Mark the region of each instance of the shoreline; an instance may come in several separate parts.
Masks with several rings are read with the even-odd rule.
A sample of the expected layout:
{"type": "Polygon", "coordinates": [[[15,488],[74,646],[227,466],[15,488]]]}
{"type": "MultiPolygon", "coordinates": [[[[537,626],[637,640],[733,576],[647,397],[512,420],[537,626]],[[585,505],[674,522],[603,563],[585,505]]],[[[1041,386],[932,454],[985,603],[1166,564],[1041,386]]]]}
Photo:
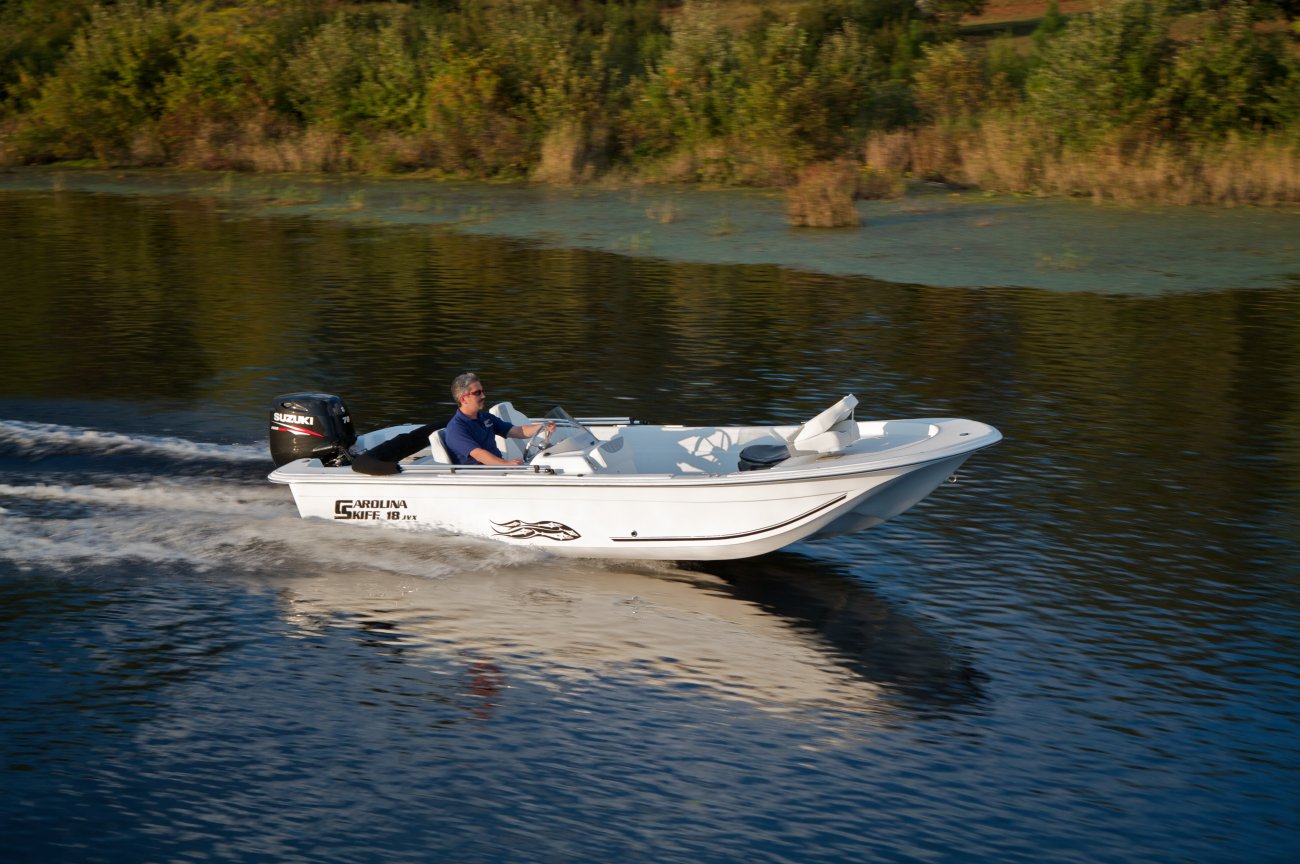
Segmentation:
{"type": "Polygon", "coordinates": [[[836,276],[950,288],[1022,288],[1135,296],[1245,288],[1286,288],[1300,283],[1300,209],[1134,206],[1056,198],[1031,198],[923,187],[900,199],[855,202],[862,224],[857,228],[823,229],[792,228],[786,223],[783,197],[769,190],[685,186],[559,187],[538,184],[303,174],[218,174],[160,169],[111,170],[41,167],[0,171],[0,192],[63,192],[144,196],[184,195],[243,218],[310,218],[405,230],[434,230],[503,238],[546,248],[580,248],[628,257],[714,265],[772,266],[836,276]]]}
{"type": "Polygon", "coordinates": [[[309,2],[285,7],[238,3],[219,9],[192,0],[159,6],[79,0],[80,12],[0,14],[12,47],[0,67],[0,167],[37,166],[72,160],[102,168],[318,173],[578,185],[677,184],[786,190],[792,224],[834,227],[853,224],[853,199],[895,199],[910,182],[930,181],[997,194],[1074,197],[1162,205],[1281,206],[1300,204],[1300,33],[1285,10],[1238,0],[1202,12],[1141,0],[1012,0],[971,6],[784,3],[786,16],[742,2],[652,0],[629,13],[621,7],[503,8],[485,18],[477,7],[309,2]]]}
{"type": "Polygon", "coordinates": [[[986,118],[978,124],[930,125],[873,134],[866,139],[861,152],[774,173],[760,167],[746,168],[744,160],[720,156],[719,143],[658,158],[640,166],[618,165],[601,170],[548,170],[541,164],[530,173],[477,176],[426,166],[376,169],[354,159],[342,138],[331,145],[332,161],[322,162],[292,151],[305,149],[313,131],[304,130],[301,141],[280,141],[273,156],[253,145],[248,154],[232,152],[205,164],[129,158],[107,162],[90,158],[56,161],[0,162],[0,171],[150,171],[219,176],[353,178],[361,181],[539,186],[561,190],[688,187],[703,191],[742,190],[800,200],[803,175],[815,170],[840,175],[829,194],[844,200],[901,200],[930,187],[984,195],[1091,201],[1143,206],[1286,209],[1300,206],[1300,141],[1283,134],[1259,134],[1191,144],[1130,139],[1123,131],[1088,150],[1044,150],[1040,144],[1046,131],[1026,118],[1009,115],[986,118]],[[700,166],[715,158],[732,163],[727,176],[711,177],[700,166]]]}

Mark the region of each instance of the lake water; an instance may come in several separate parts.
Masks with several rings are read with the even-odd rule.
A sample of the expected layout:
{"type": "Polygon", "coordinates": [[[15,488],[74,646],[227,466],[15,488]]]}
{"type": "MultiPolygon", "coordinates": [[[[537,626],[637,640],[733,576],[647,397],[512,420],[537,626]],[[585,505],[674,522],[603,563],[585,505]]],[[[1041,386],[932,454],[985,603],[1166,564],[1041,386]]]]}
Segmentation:
{"type": "Polygon", "coordinates": [[[1134,210],[937,194],[864,206],[863,229],[820,233],[784,229],[778,200],[753,193],[595,191],[27,170],[0,179],[0,753],[0,844],[6,861],[924,862],[1294,862],[1300,853],[1300,219],[1294,212],[1134,210]],[[874,530],[728,564],[572,562],[468,540],[303,522],[284,488],[267,484],[266,417],[273,394],[317,388],[346,398],[361,429],[450,417],[449,379],[467,368],[482,374],[492,401],[668,422],[799,422],[852,391],[860,417],[968,416],[994,424],[1007,436],[912,511],[874,530]]]}

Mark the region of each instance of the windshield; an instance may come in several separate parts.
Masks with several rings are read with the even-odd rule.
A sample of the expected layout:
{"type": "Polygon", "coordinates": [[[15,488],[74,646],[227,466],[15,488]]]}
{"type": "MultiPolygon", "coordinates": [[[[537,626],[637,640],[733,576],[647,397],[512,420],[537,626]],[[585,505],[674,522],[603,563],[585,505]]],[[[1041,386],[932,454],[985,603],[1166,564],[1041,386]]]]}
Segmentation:
{"type": "Polygon", "coordinates": [[[560,406],[556,406],[545,415],[543,423],[555,423],[555,430],[545,448],[546,453],[555,454],[577,451],[583,451],[597,443],[596,439],[587,429],[560,406]]]}

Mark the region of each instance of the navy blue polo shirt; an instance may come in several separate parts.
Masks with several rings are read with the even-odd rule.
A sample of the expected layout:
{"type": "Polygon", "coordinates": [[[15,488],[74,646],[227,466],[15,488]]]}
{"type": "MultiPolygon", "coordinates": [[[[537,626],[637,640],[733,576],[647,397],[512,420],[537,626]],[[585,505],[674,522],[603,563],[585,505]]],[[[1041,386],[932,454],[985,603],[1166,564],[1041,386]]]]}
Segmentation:
{"type": "Polygon", "coordinates": [[[446,447],[454,463],[463,465],[480,464],[469,455],[474,449],[482,448],[495,455],[504,458],[495,442],[495,436],[507,437],[513,425],[485,411],[479,411],[477,418],[471,418],[458,409],[447,424],[444,434],[446,447]]]}

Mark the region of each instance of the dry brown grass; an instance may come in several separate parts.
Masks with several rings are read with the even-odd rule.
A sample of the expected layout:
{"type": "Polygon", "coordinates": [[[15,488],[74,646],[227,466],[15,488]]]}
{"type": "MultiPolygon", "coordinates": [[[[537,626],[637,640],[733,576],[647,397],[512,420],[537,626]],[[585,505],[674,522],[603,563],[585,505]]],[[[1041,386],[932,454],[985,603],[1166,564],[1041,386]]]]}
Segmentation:
{"type": "Polygon", "coordinates": [[[937,129],[928,130],[932,135],[951,139],[949,149],[943,157],[929,162],[924,168],[940,177],[995,190],[1022,193],[1038,190],[1044,175],[1043,157],[1040,148],[1042,129],[1015,117],[988,120],[975,129],[952,136],[937,129]]]}
{"type": "Polygon", "coordinates": [[[355,166],[343,135],[324,129],[302,129],[287,125],[268,114],[250,117],[239,122],[206,121],[191,129],[170,147],[170,162],[182,168],[204,170],[231,170],[275,173],[284,172],[305,173],[346,170],[355,166]]]}
{"type": "Polygon", "coordinates": [[[1130,132],[1117,134],[1087,151],[1063,150],[1050,144],[1054,136],[1037,124],[1019,116],[986,118],[978,127],[955,130],[931,127],[873,136],[863,149],[868,164],[881,170],[1001,192],[1073,196],[1133,203],[1240,205],[1278,205],[1300,203],[1300,135],[1283,132],[1253,135],[1191,144],[1145,139],[1130,132]]]}
{"type": "Polygon", "coordinates": [[[1288,140],[1279,136],[1256,141],[1232,138],[1201,155],[1201,181],[1211,200],[1226,203],[1247,203],[1276,204],[1300,202],[1300,143],[1294,139],[1288,140]]]}
{"type": "Polygon", "coordinates": [[[787,190],[787,219],[792,226],[827,228],[854,227],[860,224],[860,217],[854,202],[858,186],[858,166],[847,159],[831,162],[814,163],[800,171],[797,182],[787,190]]]}
{"type": "Polygon", "coordinates": [[[871,134],[864,143],[863,151],[865,164],[879,170],[901,175],[911,170],[912,160],[912,143],[915,133],[907,130],[871,134]]]}
{"type": "Polygon", "coordinates": [[[795,181],[795,173],[791,158],[777,149],[755,141],[732,139],[714,139],[676,150],[659,159],[638,165],[635,173],[639,181],[649,183],[697,183],[775,188],[786,187],[795,181]]]}
{"type": "Polygon", "coordinates": [[[867,163],[857,168],[855,198],[868,200],[877,199],[891,199],[901,197],[905,191],[905,182],[901,173],[886,170],[867,163]]]}
{"type": "Polygon", "coordinates": [[[369,174],[401,173],[426,167],[431,164],[432,148],[427,137],[416,133],[409,134],[387,131],[368,138],[349,139],[347,143],[348,160],[356,169],[369,174]]]}
{"type": "Polygon", "coordinates": [[[340,134],[325,129],[311,128],[306,130],[291,132],[280,136],[242,142],[240,154],[252,170],[260,172],[277,172],[309,173],[342,171],[351,167],[345,142],[340,134]]]}
{"type": "Polygon", "coordinates": [[[542,142],[539,162],[532,173],[532,179],[537,182],[561,185],[569,185],[590,181],[597,172],[599,148],[593,144],[595,137],[579,123],[564,123],[547,133],[542,142]]]}

